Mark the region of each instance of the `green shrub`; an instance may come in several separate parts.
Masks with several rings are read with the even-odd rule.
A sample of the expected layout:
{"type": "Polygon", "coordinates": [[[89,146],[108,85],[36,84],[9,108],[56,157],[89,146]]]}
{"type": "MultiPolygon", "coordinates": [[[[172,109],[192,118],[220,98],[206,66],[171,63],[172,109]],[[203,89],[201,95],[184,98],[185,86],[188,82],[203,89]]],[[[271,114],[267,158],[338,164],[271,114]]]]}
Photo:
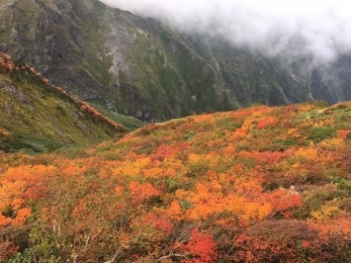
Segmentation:
{"type": "Polygon", "coordinates": [[[313,142],[317,143],[323,140],[329,139],[335,137],[336,133],[336,132],[335,128],[331,127],[315,127],[311,129],[310,129],[308,133],[308,139],[313,141],[313,142]]]}
{"type": "Polygon", "coordinates": [[[341,104],[336,107],[339,109],[345,109],[348,107],[346,105],[342,104],[341,104]]]}
{"type": "Polygon", "coordinates": [[[243,121],[235,121],[230,117],[227,117],[220,119],[216,122],[216,126],[219,128],[232,131],[236,129],[241,127],[243,123],[243,121]]]}
{"type": "Polygon", "coordinates": [[[320,208],[328,202],[334,200],[341,200],[346,197],[347,197],[348,194],[344,191],[337,189],[336,189],[332,186],[329,186],[321,188],[317,188],[308,192],[308,195],[305,197],[303,201],[304,205],[301,207],[294,210],[294,214],[297,219],[305,219],[309,217],[311,212],[320,210],[320,208]]]}

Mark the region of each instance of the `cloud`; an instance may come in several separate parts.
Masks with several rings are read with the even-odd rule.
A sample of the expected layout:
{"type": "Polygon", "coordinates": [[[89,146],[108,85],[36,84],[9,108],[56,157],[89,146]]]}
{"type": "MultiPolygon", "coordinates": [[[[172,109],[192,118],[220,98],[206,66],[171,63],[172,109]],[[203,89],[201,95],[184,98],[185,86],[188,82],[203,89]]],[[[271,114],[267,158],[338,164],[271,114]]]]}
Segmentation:
{"type": "Polygon", "coordinates": [[[247,47],[270,56],[276,56],[282,54],[295,58],[310,56],[316,64],[332,61],[342,54],[351,52],[351,16],[349,11],[351,6],[347,1],[333,0],[321,0],[317,1],[305,0],[285,1],[259,0],[157,0],[100,0],[109,5],[133,12],[144,17],[155,17],[187,33],[197,32],[210,34],[215,37],[221,37],[227,40],[236,47],[247,47]]]}

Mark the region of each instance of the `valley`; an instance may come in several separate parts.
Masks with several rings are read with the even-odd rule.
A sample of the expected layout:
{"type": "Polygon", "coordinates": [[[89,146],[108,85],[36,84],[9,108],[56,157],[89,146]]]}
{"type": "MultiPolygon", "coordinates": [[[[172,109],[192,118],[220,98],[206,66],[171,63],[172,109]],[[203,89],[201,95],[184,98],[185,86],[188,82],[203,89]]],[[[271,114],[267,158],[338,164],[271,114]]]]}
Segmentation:
{"type": "Polygon", "coordinates": [[[155,263],[206,263],[219,262],[258,263],[262,262],[313,263],[326,262],[330,263],[351,262],[351,90],[350,57],[346,53],[327,64],[311,67],[311,58],[307,56],[292,60],[285,54],[275,57],[244,47],[236,47],[225,40],[206,33],[185,33],[154,18],[137,16],[129,12],[107,6],[98,0],[0,0],[0,262],[11,263],[155,263]]]}

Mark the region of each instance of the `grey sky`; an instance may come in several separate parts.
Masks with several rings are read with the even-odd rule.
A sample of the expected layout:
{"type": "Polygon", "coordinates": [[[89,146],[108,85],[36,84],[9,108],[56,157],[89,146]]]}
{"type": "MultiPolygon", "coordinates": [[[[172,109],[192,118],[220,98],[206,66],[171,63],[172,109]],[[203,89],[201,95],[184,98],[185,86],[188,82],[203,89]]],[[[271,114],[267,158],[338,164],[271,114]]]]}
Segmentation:
{"type": "Polygon", "coordinates": [[[294,57],[303,55],[312,55],[316,63],[329,62],[336,58],[339,54],[343,54],[351,51],[351,5],[345,1],[336,0],[332,1],[328,0],[311,1],[307,0],[283,1],[261,0],[141,0],[100,0],[110,5],[144,16],[155,17],[174,26],[183,31],[190,32],[205,32],[217,37],[223,37],[236,46],[247,46],[271,56],[283,53],[294,57]]]}

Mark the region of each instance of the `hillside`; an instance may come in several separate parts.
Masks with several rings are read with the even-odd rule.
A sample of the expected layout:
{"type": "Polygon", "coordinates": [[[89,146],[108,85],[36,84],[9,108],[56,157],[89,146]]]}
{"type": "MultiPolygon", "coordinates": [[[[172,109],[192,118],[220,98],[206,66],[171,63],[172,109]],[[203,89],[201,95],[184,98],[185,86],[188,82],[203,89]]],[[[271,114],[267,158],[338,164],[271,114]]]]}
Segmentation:
{"type": "Polygon", "coordinates": [[[7,52],[16,60],[21,60],[33,66],[54,84],[63,88],[71,95],[78,95],[81,99],[103,106],[111,111],[126,115],[132,115],[146,121],[163,120],[200,112],[234,108],[235,105],[219,80],[214,68],[195,52],[183,36],[166,28],[153,20],[143,19],[128,12],[107,7],[97,0],[67,0],[61,1],[33,0],[13,0],[0,2],[0,40],[0,51],[7,52]]]}
{"type": "Polygon", "coordinates": [[[0,53],[0,149],[9,152],[14,152],[24,149],[31,153],[47,151],[51,151],[64,146],[85,147],[112,138],[117,135],[125,133],[127,129],[104,117],[87,104],[77,99],[72,98],[59,88],[55,88],[48,83],[48,80],[43,78],[31,68],[23,63],[13,62],[8,55],[0,53]]]}
{"type": "Polygon", "coordinates": [[[9,53],[14,58],[32,65],[54,84],[61,87],[72,95],[77,95],[85,101],[102,106],[111,112],[124,115],[132,115],[144,121],[150,122],[159,121],[202,113],[234,109],[250,105],[256,102],[272,105],[279,105],[323,99],[331,103],[351,99],[350,86],[350,56],[343,56],[333,63],[316,68],[310,67],[308,58],[301,57],[301,61],[290,61],[285,57],[270,58],[260,53],[243,48],[235,48],[223,40],[208,36],[195,34],[184,34],[153,19],[142,18],[128,12],[108,7],[97,0],[13,0],[0,2],[0,51],[9,53]]]}
{"type": "Polygon", "coordinates": [[[30,157],[23,154],[1,154],[0,162],[0,212],[0,254],[8,263],[21,262],[236,262],[350,262],[351,202],[350,156],[351,152],[351,101],[329,107],[325,102],[318,101],[313,104],[301,104],[278,107],[259,106],[228,112],[194,116],[146,126],[112,141],[107,141],[87,151],[85,157],[68,158],[55,154],[30,157]]]}

